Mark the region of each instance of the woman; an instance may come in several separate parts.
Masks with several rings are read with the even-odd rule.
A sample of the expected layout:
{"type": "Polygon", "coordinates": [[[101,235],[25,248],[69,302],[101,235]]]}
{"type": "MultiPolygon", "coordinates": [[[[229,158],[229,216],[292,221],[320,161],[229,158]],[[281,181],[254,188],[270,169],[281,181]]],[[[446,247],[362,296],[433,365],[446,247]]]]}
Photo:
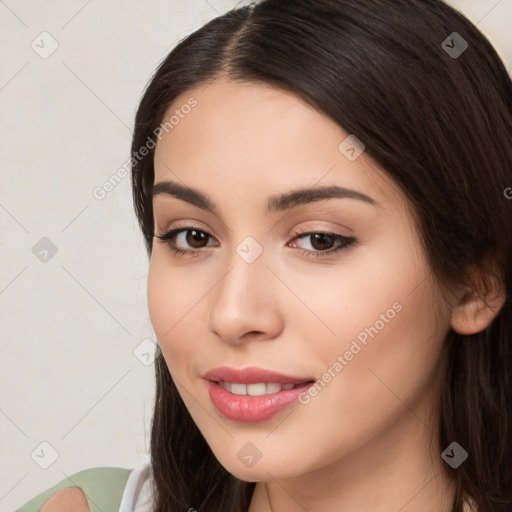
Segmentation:
{"type": "MultiPolygon", "coordinates": [[[[511,378],[512,203],[508,191],[512,185],[512,83],[493,47],[467,19],[439,0],[338,0],[332,1],[268,0],[221,15],[181,42],[162,63],[149,84],[138,109],[132,145],[134,205],[149,255],[148,305],[159,347],[156,360],[156,401],[151,434],[151,466],[115,475],[117,491],[106,491],[107,498],[121,498],[120,511],[280,512],[285,511],[506,511],[512,508],[511,429],[511,378]]],[[[72,498],[88,511],[95,499],[69,484],[46,494],[44,512],[68,509],[72,498]]]]}

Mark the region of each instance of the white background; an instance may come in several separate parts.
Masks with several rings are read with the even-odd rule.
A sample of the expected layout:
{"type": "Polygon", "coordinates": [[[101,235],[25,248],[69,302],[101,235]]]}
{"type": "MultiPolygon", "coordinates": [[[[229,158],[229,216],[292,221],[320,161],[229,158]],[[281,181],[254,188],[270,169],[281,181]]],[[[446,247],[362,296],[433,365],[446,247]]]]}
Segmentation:
{"type": "MultiPolygon", "coordinates": [[[[0,161],[2,168],[0,204],[1,239],[0,302],[1,311],[0,416],[1,453],[0,472],[0,511],[11,511],[74,472],[97,466],[137,467],[147,459],[150,425],[154,394],[153,365],[145,366],[132,353],[145,338],[153,338],[145,299],[147,259],[132,207],[129,176],[102,200],[95,199],[91,191],[105,182],[127,160],[135,111],[144,87],[159,62],[178,41],[214,17],[241,3],[234,0],[115,0],[55,0],[43,2],[24,0],[0,0],[1,66],[0,84],[1,122],[0,161]],[[44,264],[31,252],[34,245],[43,237],[49,238],[59,251],[44,264]],[[45,30],[59,43],[56,51],[44,60],[31,47],[32,41],[48,50],[52,41],[37,38],[45,30]],[[48,442],[59,454],[54,463],[44,470],[35,461],[48,462],[52,451],[41,443],[48,442]]],[[[512,0],[460,0],[452,2],[484,32],[512,70],[512,0]]]]}

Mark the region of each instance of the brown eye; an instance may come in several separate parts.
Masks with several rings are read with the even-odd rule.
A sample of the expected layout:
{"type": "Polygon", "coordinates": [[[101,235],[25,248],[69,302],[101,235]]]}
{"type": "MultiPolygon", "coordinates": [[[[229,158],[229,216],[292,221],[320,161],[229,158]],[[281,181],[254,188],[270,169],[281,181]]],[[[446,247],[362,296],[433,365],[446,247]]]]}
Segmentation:
{"type": "Polygon", "coordinates": [[[354,237],[347,237],[338,234],[325,232],[309,232],[305,233],[301,233],[296,236],[296,239],[301,241],[304,240],[309,247],[303,247],[305,246],[301,243],[296,244],[303,250],[304,254],[318,257],[331,255],[337,252],[351,247],[356,241],[354,237]]]}
{"type": "Polygon", "coordinates": [[[191,229],[184,232],[186,233],[185,240],[188,245],[193,248],[201,248],[206,246],[208,242],[209,235],[202,231],[191,229]]]}
{"type": "Polygon", "coordinates": [[[315,250],[322,251],[331,249],[335,242],[335,238],[331,235],[323,233],[318,233],[311,235],[311,245],[315,250]]]}
{"type": "Polygon", "coordinates": [[[216,245],[213,237],[206,232],[193,227],[185,227],[171,230],[160,235],[155,235],[162,243],[166,243],[173,252],[177,255],[198,255],[204,252],[202,249],[212,245],[216,245]]]}

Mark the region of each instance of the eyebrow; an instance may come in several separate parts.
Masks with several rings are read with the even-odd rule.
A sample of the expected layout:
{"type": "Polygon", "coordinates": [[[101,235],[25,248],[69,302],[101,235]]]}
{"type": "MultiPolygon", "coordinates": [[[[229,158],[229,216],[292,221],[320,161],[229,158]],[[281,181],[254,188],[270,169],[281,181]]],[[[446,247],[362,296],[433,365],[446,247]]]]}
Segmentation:
{"type": "MultiPolygon", "coordinates": [[[[307,204],[321,200],[337,198],[341,199],[346,198],[359,200],[378,207],[377,201],[365,194],[351,189],[335,185],[329,186],[297,189],[283,194],[270,196],[266,207],[268,212],[277,212],[290,209],[296,206],[307,204]]],[[[151,194],[153,198],[158,195],[168,195],[187,202],[199,208],[210,212],[217,215],[219,214],[219,210],[216,204],[202,193],[196,189],[171,181],[162,181],[153,185],[151,194]]]]}

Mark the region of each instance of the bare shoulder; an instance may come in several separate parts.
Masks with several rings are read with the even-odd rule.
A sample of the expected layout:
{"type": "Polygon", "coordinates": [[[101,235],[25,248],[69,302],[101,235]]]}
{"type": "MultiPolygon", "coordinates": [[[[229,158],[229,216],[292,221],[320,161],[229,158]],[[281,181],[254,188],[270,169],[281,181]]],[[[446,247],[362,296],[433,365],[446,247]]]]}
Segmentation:
{"type": "Polygon", "coordinates": [[[58,492],[48,499],[40,510],[40,512],[88,512],[90,511],[86,497],[82,490],[78,487],[69,487],[58,492]]]}

